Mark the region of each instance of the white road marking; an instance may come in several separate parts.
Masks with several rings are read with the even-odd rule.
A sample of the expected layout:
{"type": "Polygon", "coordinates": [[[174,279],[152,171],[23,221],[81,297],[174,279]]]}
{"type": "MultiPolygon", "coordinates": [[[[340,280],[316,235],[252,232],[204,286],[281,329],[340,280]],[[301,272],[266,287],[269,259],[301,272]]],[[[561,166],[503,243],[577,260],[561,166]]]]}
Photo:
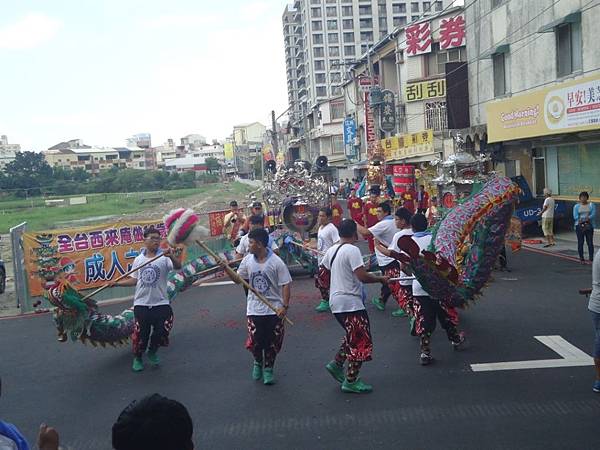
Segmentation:
{"type": "Polygon", "coordinates": [[[534,360],[503,362],[493,363],[471,364],[471,369],[476,372],[486,371],[509,370],[531,369],[565,367],[587,366],[594,365],[593,358],[558,335],[552,335],[550,336],[533,336],[539,341],[550,348],[562,357],[558,359],[534,360]]]}

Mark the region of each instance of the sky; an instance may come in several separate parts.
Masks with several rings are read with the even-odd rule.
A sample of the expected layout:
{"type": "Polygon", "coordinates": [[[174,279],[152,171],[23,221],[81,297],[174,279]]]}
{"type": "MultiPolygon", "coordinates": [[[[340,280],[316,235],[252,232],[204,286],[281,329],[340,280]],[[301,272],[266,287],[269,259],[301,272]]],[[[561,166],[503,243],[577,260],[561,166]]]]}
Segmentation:
{"type": "Polygon", "coordinates": [[[8,135],[9,143],[20,143],[22,150],[40,151],[62,141],[78,138],[90,145],[124,146],[126,138],[137,133],[151,132],[153,145],[161,145],[168,138],[178,139],[188,134],[197,133],[212,139],[223,139],[231,134],[234,125],[258,121],[268,126],[272,109],[279,115],[287,109],[286,77],[281,17],[288,0],[26,0],[4,1],[0,18],[0,134],[8,135]]]}

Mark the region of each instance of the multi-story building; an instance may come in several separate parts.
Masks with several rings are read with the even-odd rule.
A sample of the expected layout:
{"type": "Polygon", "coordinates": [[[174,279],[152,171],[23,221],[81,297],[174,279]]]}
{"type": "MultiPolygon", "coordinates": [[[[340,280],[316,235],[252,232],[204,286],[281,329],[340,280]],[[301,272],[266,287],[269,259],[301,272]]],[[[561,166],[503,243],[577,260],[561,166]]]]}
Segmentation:
{"type": "Polygon", "coordinates": [[[194,150],[206,145],[206,137],[198,134],[190,134],[181,138],[181,145],[185,147],[186,152],[190,151],[194,151],[194,150]]]}
{"type": "Polygon", "coordinates": [[[600,53],[597,48],[595,28],[600,21],[600,11],[596,2],[577,0],[522,2],[495,0],[482,0],[466,10],[467,22],[474,25],[467,30],[467,46],[470,60],[476,61],[469,65],[470,110],[471,124],[469,139],[478,150],[489,152],[493,158],[495,170],[508,176],[523,176],[528,182],[534,194],[541,195],[545,187],[550,188],[559,200],[575,201],[581,191],[588,191],[592,197],[600,201],[600,53]]]}
{"type": "Polygon", "coordinates": [[[0,138],[0,171],[4,170],[5,166],[14,160],[16,156],[16,153],[21,151],[21,148],[19,144],[9,144],[8,139],[6,135],[2,135],[0,138]]]}
{"type": "Polygon", "coordinates": [[[126,148],[98,147],[85,145],[79,140],[74,140],[58,144],[42,152],[45,159],[51,167],[59,167],[72,170],[80,168],[91,174],[97,174],[101,171],[110,169],[114,167],[120,168],[141,169],[146,169],[146,149],[140,148],[126,148]]]}
{"type": "Polygon", "coordinates": [[[208,145],[194,151],[192,155],[197,156],[204,157],[205,159],[212,158],[216,159],[221,165],[225,165],[225,159],[224,146],[218,144],[215,145],[208,145]]]}
{"type": "Polygon", "coordinates": [[[350,0],[296,0],[292,6],[286,7],[282,18],[283,22],[288,82],[288,94],[290,106],[299,134],[303,134],[308,125],[304,119],[313,107],[319,102],[342,94],[341,83],[345,80],[348,66],[352,64],[375,43],[395,29],[431,13],[435,13],[443,10],[448,1],[350,0]]]}
{"type": "Polygon", "coordinates": [[[260,155],[260,151],[266,138],[266,127],[257,121],[252,123],[236,125],[233,130],[233,140],[235,160],[235,164],[238,174],[244,178],[251,178],[254,171],[254,162],[257,156],[260,155]]]}
{"type": "Polygon", "coordinates": [[[179,157],[178,152],[173,139],[169,139],[162,145],[154,148],[156,156],[157,166],[160,168],[165,166],[165,161],[179,157]]]}
{"type": "Polygon", "coordinates": [[[356,131],[356,138],[345,151],[348,157],[358,162],[350,166],[359,170],[367,168],[366,160],[377,158],[383,159],[392,174],[397,165],[396,172],[413,177],[417,173],[423,184],[434,177],[429,162],[448,155],[454,149],[450,130],[468,127],[468,93],[466,40],[465,36],[466,24],[463,6],[445,8],[439,13],[427,16],[395,30],[376,44],[352,68],[352,78],[344,84],[346,117],[356,131]],[[384,103],[373,104],[373,100],[384,100],[384,103]],[[452,95],[446,94],[451,87],[452,95]],[[377,99],[377,92],[383,98],[377,99]]]}

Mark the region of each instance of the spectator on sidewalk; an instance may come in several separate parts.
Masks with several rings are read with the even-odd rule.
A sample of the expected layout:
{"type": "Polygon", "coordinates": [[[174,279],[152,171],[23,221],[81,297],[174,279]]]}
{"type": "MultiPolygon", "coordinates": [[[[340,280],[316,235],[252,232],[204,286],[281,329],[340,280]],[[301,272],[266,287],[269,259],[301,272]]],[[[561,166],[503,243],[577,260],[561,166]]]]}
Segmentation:
{"type": "Polygon", "coordinates": [[[192,438],[193,432],[193,425],[192,420],[185,406],[178,402],[155,393],[140,400],[131,402],[120,414],[112,428],[112,445],[115,450],[193,450],[194,446],[192,438]]]}
{"type": "Polygon", "coordinates": [[[593,243],[593,237],[595,225],[596,207],[593,203],[589,201],[589,196],[588,192],[584,191],[579,194],[579,202],[573,206],[573,215],[578,243],[578,251],[581,263],[585,264],[583,245],[585,239],[588,249],[590,262],[593,261],[594,246],[593,243]]]}
{"type": "Polygon", "coordinates": [[[556,243],[554,238],[553,227],[554,220],[555,202],[554,198],[552,196],[552,192],[549,188],[544,188],[543,192],[545,197],[542,210],[540,214],[541,216],[542,229],[543,233],[547,240],[547,244],[543,246],[545,247],[554,246],[556,243]]]}
{"type": "Polygon", "coordinates": [[[595,337],[593,355],[596,372],[596,379],[593,385],[593,391],[599,393],[600,393],[600,251],[599,251],[593,264],[592,275],[592,290],[589,301],[588,308],[592,315],[593,325],[594,323],[595,337]]]}

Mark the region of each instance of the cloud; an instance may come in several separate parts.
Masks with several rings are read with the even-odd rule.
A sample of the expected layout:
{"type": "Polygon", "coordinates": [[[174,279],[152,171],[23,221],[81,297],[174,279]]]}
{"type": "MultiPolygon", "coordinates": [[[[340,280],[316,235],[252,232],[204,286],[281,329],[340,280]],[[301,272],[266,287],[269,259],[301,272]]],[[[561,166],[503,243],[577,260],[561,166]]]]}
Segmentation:
{"type": "Polygon", "coordinates": [[[273,6],[265,1],[257,1],[255,2],[247,3],[240,8],[240,16],[243,17],[247,21],[254,21],[259,19],[272,13],[273,6]]]}
{"type": "Polygon", "coordinates": [[[219,22],[221,18],[217,15],[213,14],[189,14],[185,15],[181,14],[169,14],[155,17],[146,18],[140,20],[140,25],[146,28],[158,29],[167,28],[176,28],[211,24],[215,24],[219,22]]]}
{"type": "Polygon", "coordinates": [[[40,46],[53,38],[58,32],[62,26],[62,22],[46,15],[38,13],[31,13],[14,23],[0,28],[0,49],[15,50],[33,48],[40,46]]]}

